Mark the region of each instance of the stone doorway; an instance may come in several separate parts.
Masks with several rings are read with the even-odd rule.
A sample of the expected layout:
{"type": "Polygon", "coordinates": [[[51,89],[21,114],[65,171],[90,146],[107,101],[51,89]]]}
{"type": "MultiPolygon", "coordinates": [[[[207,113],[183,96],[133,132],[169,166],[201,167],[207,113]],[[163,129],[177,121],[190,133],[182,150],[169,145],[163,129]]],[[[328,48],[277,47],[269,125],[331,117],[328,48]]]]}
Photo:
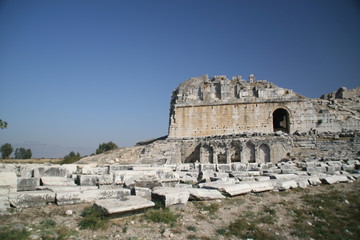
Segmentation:
{"type": "Polygon", "coordinates": [[[279,131],[286,132],[284,133],[288,133],[290,132],[289,125],[289,115],[288,111],[282,108],[278,108],[280,109],[276,109],[273,113],[273,128],[274,132],[279,131]]]}

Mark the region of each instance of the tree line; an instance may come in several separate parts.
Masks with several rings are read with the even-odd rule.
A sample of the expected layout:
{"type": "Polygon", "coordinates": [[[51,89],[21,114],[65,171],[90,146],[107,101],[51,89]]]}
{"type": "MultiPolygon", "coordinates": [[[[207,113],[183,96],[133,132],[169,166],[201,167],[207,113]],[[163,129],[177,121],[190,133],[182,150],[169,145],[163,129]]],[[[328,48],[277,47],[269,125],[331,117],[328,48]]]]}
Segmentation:
{"type": "MultiPolygon", "coordinates": [[[[14,158],[17,159],[28,159],[32,157],[32,153],[31,149],[20,148],[16,148],[14,155],[14,158]]],[[[14,150],[11,144],[10,143],[6,143],[1,146],[0,151],[2,154],[2,158],[5,159],[9,158],[11,154],[12,154],[14,150]]]]}

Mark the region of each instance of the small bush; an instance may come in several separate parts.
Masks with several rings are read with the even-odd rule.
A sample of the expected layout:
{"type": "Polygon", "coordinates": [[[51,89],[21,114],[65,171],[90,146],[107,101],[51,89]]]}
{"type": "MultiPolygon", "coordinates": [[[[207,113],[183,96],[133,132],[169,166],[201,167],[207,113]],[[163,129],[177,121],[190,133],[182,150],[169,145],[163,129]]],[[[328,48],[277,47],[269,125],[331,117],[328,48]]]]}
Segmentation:
{"type": "Polygon", "coordinates": [[[195,205],[197,209],[201,210],[202,211],[207,211],[211,214],[215,214],[218,210],[220,207],[218,203],[205,204],[202,202],[194,202],[195,205]]]}
{"type": "Polygon", "coordinates": [[[19,229],[7,227],[0,227],[0,239],[3,240],[15,240],[13,239],[20,240],[24,240],[29,238],[27,237],[31,234],[24,228],[19,229]]]}
{"type": "Polygon", "coordinates": [[[177,221],[178,215],[172,212],[167,208],[162,208],[164,209],[152,209],[148,210],[145,214],[145,218],[154,222],[161,223],[169,224],[173,226],[177,221]]]}
{"type": "Polygon", "coordinates": [[[81,229],[87,229],[96,230],[101,228],[103,229],[107,228],[108,224],[106,223],[108,223],[103,213],[98,209],[94,207],[86,207],[88,208],[84,208],[83,213],[82,211],[81,215],[83,218],[79,223],[80,230],[81,229]]]}
{"type": "Polygon", "coordinates": [[[187,230],[189,231],[196,232],[196,227],[192,226],[187,226],[187,230]]]}

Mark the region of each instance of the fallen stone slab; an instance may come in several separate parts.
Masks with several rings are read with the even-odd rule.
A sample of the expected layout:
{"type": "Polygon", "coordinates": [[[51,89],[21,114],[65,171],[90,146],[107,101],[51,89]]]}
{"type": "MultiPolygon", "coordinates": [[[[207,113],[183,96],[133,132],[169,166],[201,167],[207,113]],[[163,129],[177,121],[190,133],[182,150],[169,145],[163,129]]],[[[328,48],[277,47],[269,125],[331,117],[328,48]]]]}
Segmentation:
{"type": "Polygon", "coordinates": [[[310,185],[315,186],[322,184],[322,183],[319,177],[315,176],[311,176],[307,177],[307,178],[310,185]]]}
{"type": "Polygon", "coordinates": [[[222,182],[218,181],[220,182],[215,182],[205,183],[200,185],[202,188],[215,189],[219,191],[228,196],[235,196],[245,194],[251,192],[252,188],[248,183],[249,182],[240,182],[236,184],[227,183],[222,182]]]}
{"type": "Polygon", "coordinates": [[[259,182],[255,181],[253,182],[246,182],[250,185],[252,193],[253,192],[260,192],[269,191],[274,189],[274,187],[272,183],[272,181],[263,181],[259,182]]]}
{"type": "Polygon", "coordinates": [[[77,181],[79,185],[86,186],[92,186],[101,185],[112,184],[113,182],[113,175],[111,174],[107,174],[105,175],[77,175],[77,181]]]}
{"type": "Polygon", "coordinates": [[[299,177],[298,175],[291,173],[287,174],[270,174],[266,176],[268,176],[272,179],[280,180],[295,179],[299,177]]]}
{"type": "Polygon", "coordinates": [[[190,195],[190,200],[197,200],[202,201],[211,200],[222,199],[226,197],[224,196],[217,190],[201,188],[189,188],[187,189],[190,195]]]}
{"type": "Polygon", "coordinates": [[[17,191],[32,191],[36,190],[36,189],[40,184],[40,179],[38,178],[30,178],[18,177],[17,180],[17,191]]]}
{"type": "Polygon", "coordinates": [[[61,177],[41,177],[41,184],[44,186],[76,186],[74,179],[61,177]]]}
{"type": "Polygon", "coordinates": [[[276,183],[274,187],[280,191],[282,191],[290,189],[296,188],[298,187],[298,183],[296,181],[292,180],[280,180],[276,181],[276,183]]]}
{"type": "Polygon", "coordinates": [[[13,193],[9,195],[9,201],[11,205],[17,208],[20,207],[31,207],[44,206],[49,203],[54,203],[55,201],[55,193],[50,191],[30,191],[13,193]]]}
{"type": "Polygon", "coordinates": [[[152,192],[150,188],[142,187],[133,187],[131,190],[131,194],[137,196],[142,197],[148,199],[148,198],[150,199],[151,198],[151,194],[152,192]]]}
{"type": "Polygon", "coordinates": [[[10,202],[9,204],[8,197],[6,196],[0,196],[0,216],[6,212],[10,207],[10,202]]]}
{"type": "Polygon", "coordinates": [[[262,181],[266,181],[270,180],[270,177],[268,176],[258,176],[253,178],[256,179],[254,180],[261,182],[262,181]]]}
{"type": "Polygon", "coordinates": [[[59,205],[68,205],[81,203],[88,202],[95,202],[95,201],[100,199],[117,198],[119,199],[124,197],[130,195],[130,190],[128,189],[123,188],[119,188],[117,189],[104,189],[88,190],[75,192],[57,192],[56,195],[56,204],[59,205]]]}
{"type": "Polygon", "coordinates": [[[328,184],[333,184],[341,182],[349,182],[349,180],[347,176],[341,175],[332,175],[334,176],[330,176],[323,178],[320,179],[323,183],[328,184]]]}
{"type": "Polygon", "coordinates": [[[140,210],[155,206],[155,203],[153,202],[138,196],[125,196],[124,198],[120,199],[104,199],[95,201],[94,205],[99,208],[106,214],[110,215],[113,214],[126,213],[140,210]]]}
{"type": "Polygon", "coordinates": [[[69,173],[67,169],[63,167],[59,166],[42,166],[35,169],[34,169],[33,173],[33,177],[41,177],[45,176],[54,177],[67,177],[67,176],[69,173]]]}
{"type": "Polygon", "coordinates": [[[178,188],[162,187],[154,190],[153,189],[152,196],[152,200],[155,201],[159,201],[166,207],[173,205],[180,204],[186,204],[188,200],[190,195],[187,189],[185,188],[178,188]]]}
{"type": "Polygon", "coordinates": [[[0,195],[6,195],[10,193],[13,193],[17,191],[17,177],[15,173],[16,172],[0,172],[0,195]]]}
{"type": "Polygon", "coordinates": [[[59,192],[78,192],[83,191],[96,190],[99,188],[96,186],[39,186],[35,189],[40,190],[48,190],[56,193],[59,192]]]}
{"type": "Polygon", "coordinates": [[[309,186],[310,184],[307,177],[302,177],[295,179],[295,180],[299,188],[303,188],[303,189],[309,186]]]}

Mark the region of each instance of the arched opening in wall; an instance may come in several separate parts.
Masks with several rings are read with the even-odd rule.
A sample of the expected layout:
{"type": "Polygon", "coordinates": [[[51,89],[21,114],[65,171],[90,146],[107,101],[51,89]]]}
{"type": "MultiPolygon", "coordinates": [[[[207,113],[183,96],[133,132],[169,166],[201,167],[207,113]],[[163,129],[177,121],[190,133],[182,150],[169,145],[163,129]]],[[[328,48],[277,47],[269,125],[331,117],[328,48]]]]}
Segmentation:
{"type": "Polygon", "coordinates": [[[206,146],[205,148],[204,146],[204,150],[203,152],[204,156],[204,160],[209,163],[213,163],[213,151],[212,147],[208,146],[206,146]]]}
{"type": "Polygon", "coordinates": [[[289,115],[288,111],[282,108],[278,108],[280,109],[276,109],[273,113],[273,128],[274,132],[279,131],[286,132],[284,133],[288,133],[290,132],[289,125],[289,115]]]}
{"type": "Polygon", "coordinates": [[[196,146],[192,152],[186,157],[184,163],[193,163],[200,160],[200,145],[196,146]]]}
{"type": "Polygon", "coordinates": [[[231,162],[241,162],[241,148],[239,147],[233,147],[231,150],[231,162]]]}
{"type": "Polygon", "coordinates": [[[227,162],[226,154],[222,153],[221,153],[217,155],[218,159],[218,163],[221,164],[226,164],[227,162]]]}
{"type": "Polygon", "coordinates": [[[246,155],[248,156],[246,156],[248,160],[249,163],[255,163],[255,148],[254,144],[250,143],[252,142],[247,142],[246,147],[246,155]]]}
{"type": "Polygon", "coordinates": [[[270,155],[270,149],[268,145],[266,144],[262,144],[261,146],[260,144],[259,151],[259,161],[257,162],[266,163],[271,162],[270,155]]]}

